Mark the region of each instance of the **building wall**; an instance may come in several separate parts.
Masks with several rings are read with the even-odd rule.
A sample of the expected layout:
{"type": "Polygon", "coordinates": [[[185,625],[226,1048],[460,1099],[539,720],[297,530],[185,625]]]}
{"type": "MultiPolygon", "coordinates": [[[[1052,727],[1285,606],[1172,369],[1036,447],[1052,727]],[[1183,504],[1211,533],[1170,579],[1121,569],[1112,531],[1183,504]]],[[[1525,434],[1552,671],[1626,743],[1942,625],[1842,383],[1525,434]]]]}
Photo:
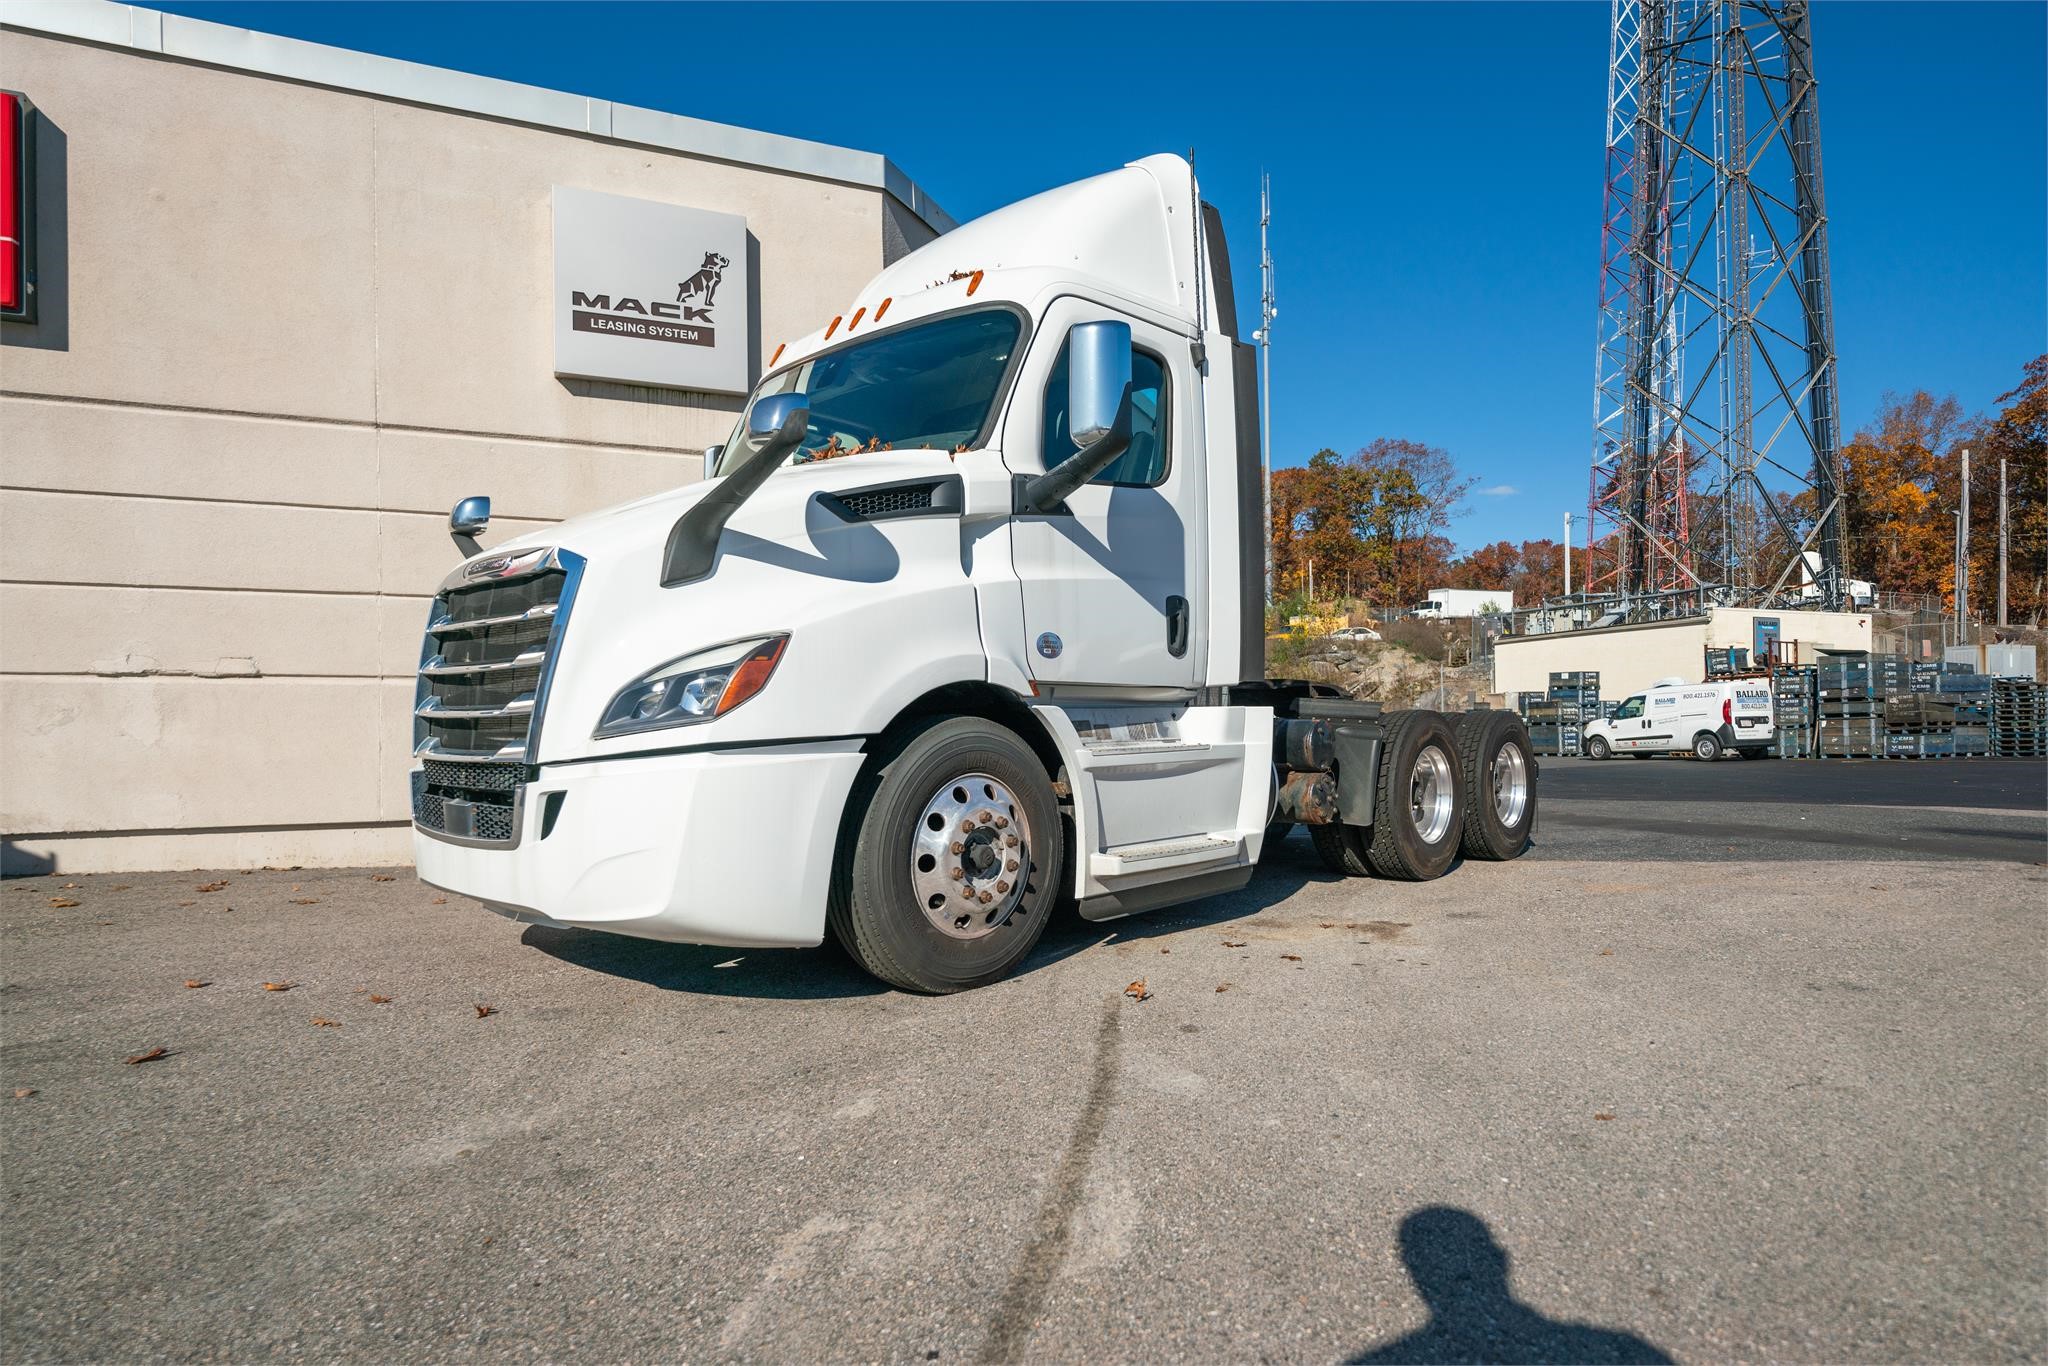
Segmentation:
{"type": "Polygon", "coordinates": [[[457,559],[444,520],[457,497],[487,492],[497,515],[487,542],[697,477],[695,451],[726,436],[740,399],[556,378],[553,371],[551,186],[559,183],[746,215],[756,255],[755,343],[765,352],[830,316],[887,260],[933,234],[883,191],[12,29],[0,44],[0,86],[27,91],[43,113],[38,168],[41,318],[0,332],[0,825],[12,867],[80,870],[232,864],[397,861],[407,857],[409,710],[428,593],[457,559]]]}
{"type": "Polygon", "coordinates": [[[1715,607],[1706,616],[1659,623],[1561,632],[1503,639],[1495,643],[1494,690],[1503,693],[1545,690],[1550,672],[1599,671],[1602,698],[1618,700],[1671,676],[1695,681],[1704,675],[1706,648],[1735,646],[1754,649],[1754,619],[1774,616],[1780,623],[1780,640],[1799,643],[1801,663],[1812,663],[1818,649],[1868,650],[1872,641],[1869,615],[1807,611],[1760,611],[1715,607]]]}

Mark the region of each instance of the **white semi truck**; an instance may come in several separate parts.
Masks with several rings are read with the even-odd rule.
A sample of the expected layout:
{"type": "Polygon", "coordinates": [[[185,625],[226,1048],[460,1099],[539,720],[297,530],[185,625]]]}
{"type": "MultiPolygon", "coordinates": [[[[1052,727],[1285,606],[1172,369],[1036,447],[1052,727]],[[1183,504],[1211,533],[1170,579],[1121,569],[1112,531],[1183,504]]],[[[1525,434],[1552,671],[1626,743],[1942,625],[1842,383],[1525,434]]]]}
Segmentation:
{"type": "Polygon", "coordinates": [[[997,980],[1026,956],[1061,901],[1100,921],[1243,886],[1270,837],[1304,823],[1326,863],[1347,874],[1432,879],[1459,855],[1505,860],[1524,850],[1536,815],[1536,765],[1520,722],[1508,712],[1389,712],[1304,683],[1264,679],[1261,465],[1251,350],[1238,337],[1223,231],[1182,159],[1158,155],[996,211],[899,260],[811,335],[777,351],[706,480],[477,551],[487,501],[459,504],[450,525],[472,555],[437,589],[419,669],[412,795],[421,878],[519,920],[721,946],[810,946],[831,932],[872,973],[902,988],[941,993],[997,980]]]}

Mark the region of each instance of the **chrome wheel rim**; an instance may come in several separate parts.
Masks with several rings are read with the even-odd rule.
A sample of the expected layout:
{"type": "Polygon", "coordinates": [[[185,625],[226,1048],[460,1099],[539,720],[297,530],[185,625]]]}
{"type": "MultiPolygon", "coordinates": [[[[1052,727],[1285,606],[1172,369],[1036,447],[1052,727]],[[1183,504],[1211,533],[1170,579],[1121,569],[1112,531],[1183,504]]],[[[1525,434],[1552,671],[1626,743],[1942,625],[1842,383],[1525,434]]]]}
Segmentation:
{"type": "Polygon", "coordinates": [[[934,927],[953,939],[974,940],[993,933],[1019,912],[1031,873],[1031,831],[1020,803],[1000,780],[979,772],[960,775],[938,786],[918,819],[909,856],[910,881],[920,908],[934,927]]]}
{"type": "Polygon", "coordinates": [[[1422,842],[1433,844],[1441,840],[1449,830],[1454,814],[1454,786],[1450,761],[1440,746],[1431,744],[1418,755],[1411,773],[1410,802],[1411,818],[1422,842]]]}
{"type": "Polygon", "coordinates": [[[1502,825],[1511,829],[1520,824],[1527,806],[1528,792],[1527,763],[1519,745],[1505,742],[1498,750],[1491,766],[1492,792],[1495,811],[1502,825]]]}

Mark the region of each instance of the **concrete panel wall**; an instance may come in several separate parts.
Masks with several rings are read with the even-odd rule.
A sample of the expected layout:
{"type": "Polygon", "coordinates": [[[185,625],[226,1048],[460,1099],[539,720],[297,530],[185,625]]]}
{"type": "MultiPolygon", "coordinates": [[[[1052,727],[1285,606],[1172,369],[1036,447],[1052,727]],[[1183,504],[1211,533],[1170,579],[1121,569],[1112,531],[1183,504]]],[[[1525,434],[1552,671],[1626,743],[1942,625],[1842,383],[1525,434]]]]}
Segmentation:
{"type": "Polygon", "coordinates": [[[0,828],[10,865],[74,870],[379,861],[404,857],[412,679],[428,593],[456,559],[443,519],[457,497],[488,492],[498,515],[486,542],[697,478],[696,452],[729,432],[739,398],[556,379],[552,372],[552,185],[573,185],[746,215],[757,259],[756,338],[764,353],[834,313],[884,261],[932,232],[882,191],[12,30],[0,42],[0,86],[28,91],[46,120],[38,187],[45,290],[38,325],[0,327],[0,828]]]}
{"type": "Polygon", "coordinates": [[[1765,611],[1729,608],[1711,609],[1708,647],[1739,647],[1753,651],[1756,618],[1774,618],[1779,622],[1781,642],[1797,645],[1796,660],[1804,665],[1814,663],[1820,649],[1869,651],[1872,644],[1872,620],[1869,614],[1815,611],[1765,611]]]}
{"type": "Polygon", "coordinates": [[[1494,689],[1498,692],[1544,691],[1550,672],[1598,671],[1602,698],[1618,699],[1643,690],[1663,677],[1699,678],[1703,670],[1709,623],[1705,617],[1669,623],[1563,632],[1497,640],[1494,661],[1494,689]]]}

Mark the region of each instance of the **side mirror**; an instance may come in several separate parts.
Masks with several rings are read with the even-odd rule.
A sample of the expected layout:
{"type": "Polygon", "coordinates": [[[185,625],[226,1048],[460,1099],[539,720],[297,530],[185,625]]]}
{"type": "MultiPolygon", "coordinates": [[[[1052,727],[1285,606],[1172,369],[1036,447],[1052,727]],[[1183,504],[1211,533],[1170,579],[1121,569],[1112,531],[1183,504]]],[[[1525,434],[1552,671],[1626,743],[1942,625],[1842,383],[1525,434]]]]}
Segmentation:
{"type": "Polygon", "coordinates": [[[701,478],[706,479],[714,477],[717,471],[718,464],[725,448],[723,444],[719,444],[707,448],[702,454],[702,463],[701,478]]]}
{"type": "Polygon", "coordinates": [[[670,588],[702,577],[711,571],[722,530],[737,509],[804,439],[809,421],[808,399],[803,393],[786,393],[759,398],[750,410],[739,462],[720,484],[684,513],[673,526],[665,548],[661,584],[670,588]]]}
{"type": "Polygon", "coordinates": [[[1132,344],[1129,324],[1104,320],[1075,324],[1068,332],[1068,426],[1080,450],[1050,470],[1024,483],[1019,511],[1054,512],[1069,495],[1107,468],[1129,447],[1132,433],[1132,344]]]}
{"type": "Polygon", "coordinates": [[[472,537],[481,534],[487,527],[491,517],[491,500],[486,496],[471,496],[461,500],[454,505],[449,518],[449,528],[453,534],[472,537]]]}
{"type": "Polygon", "coordinates": [[[476,538],[487,528],[491,515],[491,502],[487,496],[471,496],[458,501],[451,511],[448,522],[451,538],[466,559],[481,552],[481,548],[476,538]]]}

